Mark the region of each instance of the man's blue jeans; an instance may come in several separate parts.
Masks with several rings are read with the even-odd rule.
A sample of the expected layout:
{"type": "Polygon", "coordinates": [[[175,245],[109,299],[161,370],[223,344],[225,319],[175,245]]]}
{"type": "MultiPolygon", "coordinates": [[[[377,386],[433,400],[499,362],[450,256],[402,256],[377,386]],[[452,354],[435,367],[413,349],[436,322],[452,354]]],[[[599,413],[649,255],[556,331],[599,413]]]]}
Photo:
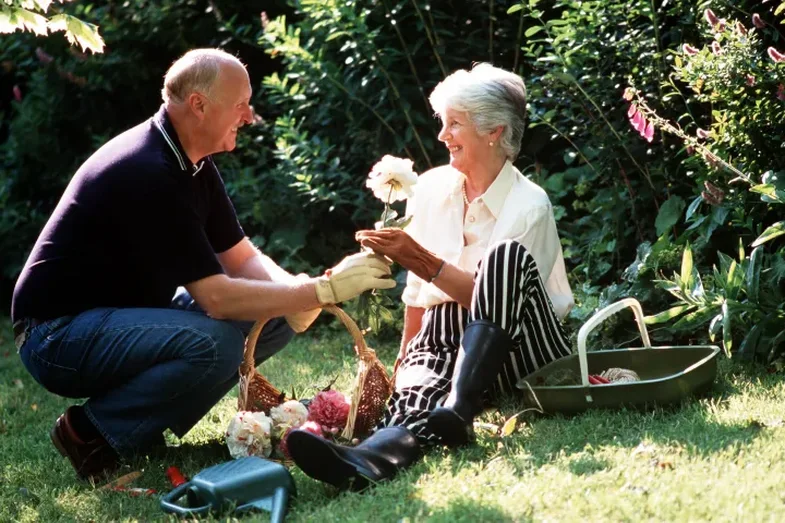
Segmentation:
{"type": "MultiPolygon", "coordinates": [[[[244,340],[253,323],[215,320],[205,314],[182,289],[174,298],[171,309],[130,309],[100,308],[42,323],[31,329],[20,352],[23,363],[34,378],[51,393],[72,398],[89,398],[84,405],[85,413],[112,447],[122,456],[142,451],[162,440],[162,432],[168,428],[182,438],[238,381],[238,369],[243,357],[244,340]]],[[[283,348],[291,339],[294,333],[282,317],[268,322],[260,335],[255,354],[257,365],[283,348]]]]}

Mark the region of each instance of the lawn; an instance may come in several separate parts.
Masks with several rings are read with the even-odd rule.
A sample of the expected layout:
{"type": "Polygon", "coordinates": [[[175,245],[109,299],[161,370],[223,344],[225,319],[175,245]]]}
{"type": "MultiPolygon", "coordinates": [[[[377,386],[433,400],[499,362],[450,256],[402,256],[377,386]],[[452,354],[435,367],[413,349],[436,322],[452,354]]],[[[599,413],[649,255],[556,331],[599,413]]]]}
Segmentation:
{"type": "MultiPolygon", "coordinates": [[[[436,450],[394,480],[365,493],[341,493],[292,470],[298,490],[287,519],[293,521],[644,521],[780,521],[785,519],[785,386],[781,375],[723,360],[711,396],[669,410],[594,412],[572,418],[526,415],[513,434],[502,439],[489,431],[480,431],[478,445],[455,452],[436,450]]],[[[47,435],[56,417],[71,403],[46,393],[26,374],[13,347],[8,320],[0,320],[0,521],[138,521],[167,520],[155,497],[131,497],[128,493],[103,491],[77,480],[68,462],[56,452],[47,435]]],[[[355,370],[348,334],[324,328],[317,336],[300,336],[280,356],[260,367],[274,383],[312,391],[338,376],[337,387],[348,391],[355,370]]],[[[138,458],[122,471],[142,470],[143,474],[132,486],[168,491],[165,469],[174,464],[190,477],[203,468],[230,459],[221,438],[235,407],[235,397],[226,397],[183,441],[170,440],[173,445],[162,455],[138,458]]],[[[516,411],[515,404],[483,415],[482,422],[499,424],[516,411]]],[[[392,362],[395,349],[393,342],[378,348],[383,361],[392,362]]],[[[259,514],[244,519],[266,521],[268,516],[259,514]]]]}

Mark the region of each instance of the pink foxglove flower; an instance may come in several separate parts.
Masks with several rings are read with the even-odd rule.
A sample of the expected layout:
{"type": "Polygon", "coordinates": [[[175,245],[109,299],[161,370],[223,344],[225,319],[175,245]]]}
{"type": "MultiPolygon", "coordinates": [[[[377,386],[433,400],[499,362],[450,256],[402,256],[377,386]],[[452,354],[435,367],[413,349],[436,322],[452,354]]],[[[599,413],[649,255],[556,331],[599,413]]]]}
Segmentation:
{"type": "Polygon", "coordinates": [[[716,55],[721,55],[723,52],[722,48],[717,40],[713,41],[711,46],[712,52],[716,55]]]}
{"type": "Polygon", "coordinates": [[[646,123],[644,116],[640,113],[636,113],[632,120],[632,125],[640,134],[644,130],[646,123]]]}
{"type": "Polygon", "coordinates": [[[765,28],[766,24],[762,19],[758,13],[754,13],[752,16],[752,22],[753,24],[756,28],[761,29],[765,28]]]}
{"type": "Polygon", "coordinates": [[[335,390],[329,390],[318,392],[309,405],[309,421],[314,421],[321,425],[324,430],[329,431],[333,428],[338,428],[342,429],[346,424],[350,409],[350,404],[346,397],[339,391],[335,390]]]}
{"type": "Polygon", "coordinates": [[[779,100],[785,101],[785,85],[779,83],[777,91],[776,96],[779,100]]]}
{"type": "Polygon", "coordinates": [[[756,82],[756,78],[752,75],[751,74],[747,74],[746,77],[746,84],[749,86],[754,86],[756,82]]]}
{"type": "Polygon", "coordinates": [[[628,110],[628,111],[627,115],[629,119],[632,119],[637,112],[637,109],[635,105],[633,104],[631,104],[628,110]]]}
{"type": "Polygon", "coordinates": [[[741,22],[737,21],[736,24],[736,29],[739,34],[743,36],[746,36],[748,31],[747,30],[747,29],[741,22]]]}
{"type": "Polygon", "coordinates": [[[650,143],[653,141],[654,131],[654,127],[653,123],[650,120],[646,125],[646,126],[643,132],[641,133],[644,138],[650,143]]]}
{"type": "Polygon", "coordinates": [[[12,89],[14,98],[17,102],[21,102],[22,100],[22,93],[20,88],[18,85],[14,85],[12,89]]]}
{"type": "Polygon", "coordinates": [[[720,23],[719,19],[711,9],[706,9],[704,13],[704,16],[707,22],[713,27],[720,23]]]}
{"type": "Polygon", "coordinates": [[[769,47],[767,51],[767,52],[769,56],[775,63],[779,63],[785,61],[785,55],[784,55],[777,50],[777,49],[773,47],[769,47]]]}
{"type": "Polygon", "coordinates": [[[705,130],[701,128],[698,128],[696,132],[697,137],[701,139],[705,139],[709,137],[710,136],[710,132],[705,130]]]}
{"type": "Polygon", "coordinates": [[[688,55],[692,56],[698,54],[699,50],[696,48],[688,44],[684,44],[683,47],[683,52],[688,55]]]}

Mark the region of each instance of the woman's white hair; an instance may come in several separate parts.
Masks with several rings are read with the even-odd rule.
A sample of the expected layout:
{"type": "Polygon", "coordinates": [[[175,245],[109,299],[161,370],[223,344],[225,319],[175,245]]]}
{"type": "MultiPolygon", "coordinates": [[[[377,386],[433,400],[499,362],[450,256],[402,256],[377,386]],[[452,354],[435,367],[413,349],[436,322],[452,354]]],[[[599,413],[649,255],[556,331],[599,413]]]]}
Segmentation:
{"type": "Polygon", "coordinates": [[[488,133],[503,125],[503,131],[499,140],[501,147],[510,161],[515,160],[518,156],[525,127],[526,105],[526,89],[523,81],[518,75],[485,63],[479,63],[470,70],[459,70],[451,74],[435,87],[429,98],[431,105],[437,114],[444,115],[448,108],[466,113],[479,133],[488,133]]]}
{"type": "Polygon", "coordinates": [[[185,102],[190,94],[198,91],[208,97],[211,96],[213,87],[223,64],[233,63],[244,67],[241,61],[234,56],[220,49],[208,49],[193,49],[174,62],[165,75],[162,96],[164,102],[168,104],[181,104],[185,102]]]}

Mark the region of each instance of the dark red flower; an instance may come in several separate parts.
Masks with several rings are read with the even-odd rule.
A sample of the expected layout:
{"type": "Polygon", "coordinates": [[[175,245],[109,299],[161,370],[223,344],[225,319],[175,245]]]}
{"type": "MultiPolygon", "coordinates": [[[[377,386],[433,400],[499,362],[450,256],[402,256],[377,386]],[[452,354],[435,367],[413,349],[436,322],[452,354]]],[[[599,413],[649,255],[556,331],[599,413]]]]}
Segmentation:
{"type": "Polygon", "coordinates": [[[766,22],[762,20],[762,19],[758,13],[754,13],[752,16],[752,22],[755,27],[759,29],[761,29],[765,28],[766,24],[766,22]]]}
{"type": "Polygon", "coordinates": [[[777,49],[773,47],[769,47],[767,51],[767,52],[769,56],[775,63],[779,63],[785,61],[785,55],[784,55],[777,50],[777,49]]]}

